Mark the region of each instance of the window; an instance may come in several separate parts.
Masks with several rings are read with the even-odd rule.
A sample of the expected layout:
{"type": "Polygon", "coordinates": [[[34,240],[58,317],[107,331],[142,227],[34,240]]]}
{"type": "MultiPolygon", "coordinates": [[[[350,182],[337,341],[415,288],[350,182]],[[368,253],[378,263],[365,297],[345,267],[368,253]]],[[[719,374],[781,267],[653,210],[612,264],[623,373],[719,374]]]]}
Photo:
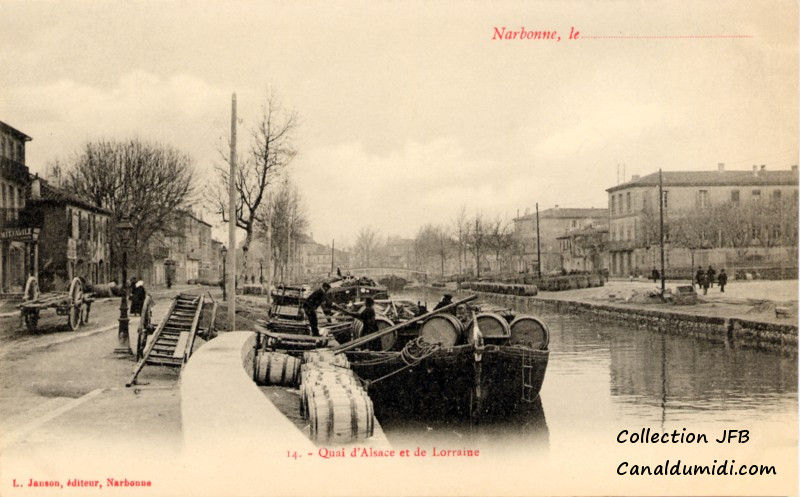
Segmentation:
{"type": "Polygon", "coordinates": [[[699,190],[698,195],[698,203],[700,208],[707,208],[708,206],[708,191],[706,190],[699,190]]]}
{"type": "Polygon", "coordinates": [[[778,200],[782,197],[781,196],[782,192],[779,190],[774,190],[773,193],[773,199],[778,200]]]}
{"type": "Polygon", "coordinates": [[[572,220],[572,227],[575,228],[577,227],[577,222],[578,224],[577,220],[572,220]]]}
{"type": "Polygon", "coordinates": [[[615,214],[615,195],[612,194],[610,197],[610,210],[612,215],[615,214]]]}
{"type": "Polygon", "coordinates": [[[626,209],[629,214],[632,210],[631,197],[631,192],[627,192],[626,195],[626,209]]]}
{"type": "Polygon", "coordinates": [[[753,239],[754,240],[759,238],[760,232],[759,228],[755,226],[752,226],[751,231],[751,239],[753,239]]]}
{"type": "Polygon", "coordinates": [[[754,200],[760,199],[761,191],[757,189],[753,189],[751,193],[754,200]]]}
{"type": "Polygon", "coordinates": [[[740,194],[739,190],[735,190],[731,191],[731,202],[735,204],[738,204],[740,199],[740,194]]]}
{"type": "Polygon", "coordinates": [[[782,235],[781,228],[779,225],[774,225],[771,230],[771,239],[776,240],[780,239],[782,235]]]}

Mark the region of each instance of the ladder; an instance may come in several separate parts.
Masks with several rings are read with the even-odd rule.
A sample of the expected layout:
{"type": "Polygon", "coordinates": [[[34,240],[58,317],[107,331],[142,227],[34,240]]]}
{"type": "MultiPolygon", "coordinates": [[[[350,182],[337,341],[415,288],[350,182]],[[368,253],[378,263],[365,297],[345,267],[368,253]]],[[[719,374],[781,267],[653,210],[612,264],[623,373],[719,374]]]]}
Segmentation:
{"type": "Polygon", "coordinates": [[[204,299],[203,295],[178,294],[174,299],[168,311],[165,319],[161,321],[147,345],[144,351],[143,356],[126,386],[134,385],[138,375],[145,365],[163,365],[175,367],[182,367],[190,356],[199,327],[201,314],[203,309],[204,299]]]}
{"type": "Polygon", "coordinates": [[[522,392],[521,399],[525,402],[532,403],[535,399],[533,384],[533,359],[530,354],[523,350],[521,361],[522,385],[522,392]]]}

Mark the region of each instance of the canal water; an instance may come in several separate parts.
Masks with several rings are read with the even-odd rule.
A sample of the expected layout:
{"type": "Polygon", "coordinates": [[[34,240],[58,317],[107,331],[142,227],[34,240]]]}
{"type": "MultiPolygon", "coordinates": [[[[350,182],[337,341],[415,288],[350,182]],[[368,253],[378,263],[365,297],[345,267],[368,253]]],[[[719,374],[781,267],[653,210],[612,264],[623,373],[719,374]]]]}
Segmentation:
{"type": "MultiPolygon", "coordinates": [[[[561,440],[580,439],[588,443],[613,440],[621,429],[647,427],[656,430],[706,432],[715,437],[722,426],[749,429],[754,435],[786,431],[785,441],[796,446],[797,404],[797,358],[745,349],[734,349],[699,339],[671,335],[600,320],[590,314],[569,315],[546,311],[516,308],[519,313],[535,314],[546,322],[551,332],[549,363],[540,397],[542,402],[528,411],[509,418],[473,425],[467,420],[412,419],[386,412],[379,419],[391,443],[410,446],[424,442],[441,446],[469,447],[492,441],[511,447],[547,449],[561,440]]],[[[404,294],[395,297],[434,304],[438,299],[436,294],[404,294]]]]}

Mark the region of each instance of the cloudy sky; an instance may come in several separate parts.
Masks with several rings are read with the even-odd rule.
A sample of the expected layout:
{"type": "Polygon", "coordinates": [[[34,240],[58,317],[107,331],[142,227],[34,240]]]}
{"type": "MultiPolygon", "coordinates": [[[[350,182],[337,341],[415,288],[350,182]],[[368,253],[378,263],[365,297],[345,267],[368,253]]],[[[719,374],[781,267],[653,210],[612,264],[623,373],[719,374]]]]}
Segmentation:
{"type": "Polygon", "coordinates": [[[423,222],[448,223],[463,204],[471,212],[508,217],[533,206],[606,207],[606,189],[617,182],[617,164],[625,164],[627,177],[657,170],[713,170],[720,161],[732,170],[758,164],[787,169],[798,161],[797,2],[649,2],[631,1],[555,2],[167,2],[20,2],[0,1],[0,119],[34,137],[28,148],[28,166],[40,173],[51,159],[68,157],[87,140],[130,136],[167,141],[193,155],[201,175],[207,180],[229,130],[230,93],[237,92],[241,118],[240,147],[246,147],[247,133],[269,87],[302,118],[295,139],[299,152],[290,174],[302,192],[315,239],[351,243],[361,225],[373,225],[384,234],[413,235],[423,222]],[[492,40],[493,28],[559,31],[562,41],[492,40]],[[572,25],[584,36],[617,36],[566,40],[572,25]]]}

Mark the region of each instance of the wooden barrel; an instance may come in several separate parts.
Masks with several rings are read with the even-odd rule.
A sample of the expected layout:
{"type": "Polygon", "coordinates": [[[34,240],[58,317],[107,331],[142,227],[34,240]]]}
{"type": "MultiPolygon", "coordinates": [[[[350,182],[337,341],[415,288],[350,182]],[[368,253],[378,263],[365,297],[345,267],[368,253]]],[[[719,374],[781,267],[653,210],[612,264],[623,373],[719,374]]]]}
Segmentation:
{"type": "MultiPolygon", "coordinates": [[[[388,351],[392,349],[397,342],[398,332],[396,331],[368,343],[365,348],[374,351],[388,351]]],[[[389,319],[383,316],[376,316],[376,319],[379,331],[394,325],[394,323],[389,319]]],[[[359,319],[355,319],[353,325],[353,334],[354,338],[359,338],[363,336],[363,323],[359,319]]]]}
{"type": "Polygon", "coordinates": [[[272,352],[264,352],[260,354],[256,363],[256,383],[263,385],[278,385],[296,387],[299,381],[300,375],[300,361],[296,358],[287,354],[272,352]]]}
{"type": "Polygon", "coordinates": [[[459,341],[463,333],[463,324],[454,316],[450,314],[442,313],[433,316],[424,322],[420,330],[420,336],[424,338],[429,344],[438,343],[445,347],[453,346],[459,341]]]}
{"type": "Polygon", "coordinates": [[[302,415],[306,418],[308,417],[308,398],[311,394],[314,388],[319,386],[338,387],[344,387],[354,389],[361,389],[360,384],[352,371],[343,369],[337,370],[329,370],[307,371],[303,373],[300,389],[300,410],[302,415]]]}
{"type": "Polygon", "coordinates": [[[500,340],[504,341],[510,337],[510,331],[508,323],[503,317],[498,314],[491,312],[484,312],[476,315],[476,317],[481,333],[485,340],[496,341],[500,340]]]}
{"type": "Polygon", "coordinates": [[[350,366],[345,354],[335,354],[332,350],[323,349],[319,350],[309,351],[304,353],[303,358],[304,362],[309,363],[329,363],[337,366],[346,367],[350,366]]]}
{"type": "Polygon", "coordinates": [[[547,349],[549,342],[549,332],[545,324],[535,317],[526,315],[519,315],[510,323],[510,330],[511,336],[509,341],[509,345],[520,345],[539,350],[543,350],[547,349]]]}
{"type": "Polygon", "coordinates": [[[319,442],[332,442],[343,443],[366,439],[372,436],[374,431],[374,411],[372,402],[367,394],[362,389],[352,390],[344,388],[330,388],[326,386],[318,386],[311,390],[308,399],[308,409],[311,438],[319,442]]]}

